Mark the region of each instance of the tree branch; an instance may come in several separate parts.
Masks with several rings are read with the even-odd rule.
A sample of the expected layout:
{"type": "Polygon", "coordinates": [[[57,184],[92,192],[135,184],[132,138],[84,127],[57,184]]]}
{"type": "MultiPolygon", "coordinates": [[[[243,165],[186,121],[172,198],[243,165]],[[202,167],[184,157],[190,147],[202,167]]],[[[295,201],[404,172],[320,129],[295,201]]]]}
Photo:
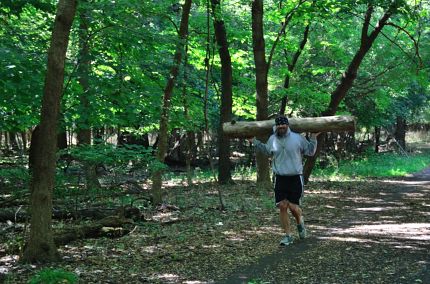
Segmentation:
{"type": "Polygon", "coordinates": [[[271,49],[269,57],[267,64],[267,71],[268,69],[269,71],[272,60],[274,52],[282,34],[284,34],[286,28],[292,18],[292,17],[294,13],[303,3],[307,1],[308,0],[302,0],[285,16],[285,20],[281,27],[281,28],[278,33],[277,37],[271,49]]]}
{"type": "Polygon", "coordinates": [[[419,62],[419,68],[422,68],[423,66],[423,62],[419,52],[419,47],[418,43],[412,35],[405,29],[396,24],[391,22],[387,22],[386,25],[392,26],[398,29],[399,30],[404,32],[412,41],[414,45],[415,49],[415,54],[418,58],[419,62]]]}
{"type": "Polygon", "coordinates": [[[369,26],[373,11],[373,6],[370,4],[368,4],[368,7],[365,15],[364,22],[362,29],[361,38],[362,45],[369,39],[368,32],[369,26]]]}

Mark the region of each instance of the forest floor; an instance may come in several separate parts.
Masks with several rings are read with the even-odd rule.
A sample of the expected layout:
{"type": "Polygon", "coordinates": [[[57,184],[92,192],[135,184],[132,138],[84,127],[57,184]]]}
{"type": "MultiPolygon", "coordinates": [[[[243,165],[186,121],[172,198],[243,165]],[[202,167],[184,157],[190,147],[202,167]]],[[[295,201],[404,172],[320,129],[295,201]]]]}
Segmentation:
{"type": "MultiPolygon", "coordinates": [[[[309,236],[304,240],[298,240],[295,228],[295,242],[287,247],[279,247],[279,241],[283,235],[278,223],[278,213],[273,204],[273,193],[269,190],[257,188],[254,181],[243,179],[237,180],[236,184],[221,187],[213,183],[195,184],[189,187],[182,185],[165,185],[168,205],[154,209],[141,207],[144,218],[129,224],[128,233],[121,237],[107,237],[77,240],[58,248],[63,261],[47,265],[32,265],[19,262],[25,231],[25,224],[9,222],[0,224],[0,283],[26,283],[42,268],[62,269],[78,274],[78,283],[430,283],[430,168],[419,173],[401,178],[336,181],[324,181],[312,180],[306,187],[303,207],[309,236]],[[225,208],[221,211],[218,190],[221,190],[225,208]]],[[[93,220],[54,220],[54,230],[84,223],[89,223],[93,220]]],[[[91,205],[80,203],[82,207],[91,205]]]]}

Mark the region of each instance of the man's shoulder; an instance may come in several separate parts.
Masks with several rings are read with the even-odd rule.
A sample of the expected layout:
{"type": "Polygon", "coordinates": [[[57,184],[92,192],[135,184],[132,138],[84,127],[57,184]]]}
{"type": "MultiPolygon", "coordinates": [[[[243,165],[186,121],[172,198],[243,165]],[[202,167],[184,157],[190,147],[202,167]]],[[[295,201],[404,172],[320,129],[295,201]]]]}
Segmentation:
{"type": "Polygon", "coordinates": [[[303,137],[301,134],[293,131],[290,132],[291,137],[303,137]]]}

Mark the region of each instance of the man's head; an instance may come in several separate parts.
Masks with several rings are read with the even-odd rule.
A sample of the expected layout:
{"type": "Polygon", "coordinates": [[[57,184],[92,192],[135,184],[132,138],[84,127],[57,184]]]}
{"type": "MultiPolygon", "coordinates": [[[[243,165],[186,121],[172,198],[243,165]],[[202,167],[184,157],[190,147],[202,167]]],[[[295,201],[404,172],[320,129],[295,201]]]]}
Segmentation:
{"type": "Polygon", "coordinates": [[[279,115],[275,120],[276,127],[276,131],[277,135],[282,136],[286,134],[289,126],[289,123],[288,118],[282,115],[279,115]]]}

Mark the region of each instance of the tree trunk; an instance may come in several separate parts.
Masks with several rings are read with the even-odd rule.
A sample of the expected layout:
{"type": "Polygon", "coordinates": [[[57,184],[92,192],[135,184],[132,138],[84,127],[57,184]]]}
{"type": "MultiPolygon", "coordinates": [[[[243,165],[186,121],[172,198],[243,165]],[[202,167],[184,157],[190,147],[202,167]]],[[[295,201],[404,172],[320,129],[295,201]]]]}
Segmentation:
{"type": "Polygon", "coordinates": [[[377,153],[379,152],[380,140],[380,135],[381,131],[380,133],[381,128],[376,126],[375,125],[374,132],[375,142],[375,146],[374,150],[376,154],[377,153]]]}
{"type": "Polygon", "coordinates": [[[17,141],[17,137],[16,132],[9,132],[10,142],[11,150],[14,151],[18,151],[20,147],[19,146],[17,141]]]}
{"type": "MultiPolygon", "coordinates": [[[[327,132],[331,131],[338,132],[355,130],[355,118],[351,116],[330,116],[326,117],[289,118],[290,129],[295,132],[312,132],[316,133],[321,132],[327,132]]],[[[223,124],[224,132],[227,135],[231,137],[239,137],[244,138],[256,136],[266,136],[273,133],[273,127],[275,124],[275,120],[253,121],[248,122],[244,121],[232,123],[230,122],[223,124]]]]}
{"type": "MultiPolygon", "coordinates": [[[[335,115],[339,105],[351,88],[353,83],[357,76],[358,70],[365,56],[372,46],[375,40],[380,33],[395,9],[397,1],[393,1],[391,5],[379,20],[374,29],[369,35],[368,33],[372,15],[374,10],[372,5],[368,3],[368,8],[366,12],[362,28],[360,46],[344,74],[343,74],[340,82],[336,89],[332,93],[330,102],[328,108],[323,112],[323,116],[330,116],[335,115]]],[[[305,182],[307,182],[315,164],[321,148],[324,146],[322,137],[318,136],[318,142],[319,144],[315,155],[307,159],[304,168],[304,176],[305,182]]]]}
{"type": "MultiPolygon", "coordinates": [[[[256,69],[256,95],[257,121],[266,120],[268,119],[268,82],[267,78],[268,74],[268,65],[265,56],[265,44],[263,28],[263,0],[254,0],[252,3],[252,26],[253,48],[254,58],[256,69]]],[[[266,186],[270,185],[269,159],[263,154],[258,151],[256,155],[257,171],[257,183],[266,186]]],[[[257,138],[262,141],[266,141],[268,137],[267,135],[258,135],[257,138]]]]}
{"type": "MultiPolygon", "coordinates": [[[[185,138],[185,160],[186,170],[187,182],[188,186],[192,185],[193,172],[191,166],[192,154],[193,156],[192,147],[192,141],[193,133],[190,129],[186,129],[185,138]]],[[[188,74],[187,70],[188,64],[188,40],[185,49],[184,68],[182,96],[183,100],[184,110],[184,115],[186,120],[188,121],[191,119],[189,114],[189,110],[187,95],[187,90],[188,74]]],[[[181,137],[179,139],[179,143],[182,144],[181,137]]]]}
{"type": "Polygon", "coordinates": [[[402,147],[403,150],[406,150],[406,142],[405,138],[406,134],[406,120],[403,118],[399,116],[396,119],[396,129],[394,135],[396,140],[400,147],[402,147]]]}
{"type": "Polygon", "coordinates": [[[61,150],[67,149],[67,133],[66,128],[64,124],[64,114],[62,110],[61,112],[61,107],[60,105],[59,121],[57,139],[57,147],[60,151],[61,150]]]}
{"type": "MultiPolygon", "coordinates": [[[[178,75],[185,44],[188,34],[188,25],[191,6],[191,0],[186,0],[183,6],[183,10],[181,20],[179,32],[179,40],[174,57],[174,61],[168,79],[164,92],[163,103],[161,113],[159,128],[159,143],[157,151],[157,158],[160,162],[164,162],[165,156],[167,152],[168,119],[169,118],[170,104],[172,94],[175,82],[178,75]]],[[[160,204],[162,201],[162,171],[158,170],[153,174],[152,181],[152,195],[154,204],[160,204]]]]}
{"type": "Polygon", "coordinates": [[[53,29],[50,47],[48,51],[48,59],[42,103],[40,126],[40,131],[39,135],[33,135],[31,142],[36,144],[34,164],[32,170],[32,178],[30,186],[31,194],[30,200],[31,216],[30,236],[23,255],[23,261],[32,262],[45,262],[59,260],[59,255],[54,242],[51,225],[52,221],[52,192],[54,187],[55,177],[58,116],[59,112],[60,100],[62,92],[64,79],[64,68],[70,31],[76,10],[77,0],[59,0],[57,8],[57,12],[53,29]]]}
{"type": "Polygon", "coordinates": [[[231,121],[232,117],[232,103],[233,105],[232,96],[233,96],[232,89],[232,73],[231,58],[228,45],[226,29],[224,25],[224,22],[221,17],[220,6],[220,0],[212,0],[212,6],[214,21],[214,27],[216,39],[218,45],[221,62],[221,88],[222,92],[221,97],[220,122],[218,133],[218,151],[219,155],[218,174],[218,180],[220,184],[226,184],[232,181],[231,173],[230,146],[230,139],[224,135],[222,125],[224,122],[231,121]]]}
{"type": "MultiPolygon", "coordinates": [[[[91,68],[88,39],[89,41],[88,18],[87,12],[84,7],[79,14],[80,23],[79,28],[79,43],[80,47],[79,54],[79,63],[77,71],[78,77],[78,81],[82,88],[83,93],[79,95],[81,112],[80,113],[81,117],[78,124],[77,135],[78,145],[91,145],[91,131],[89,119],[90,110],[89,91],[90,90],[89,83],[89,74],[91,68]]],[[[95,164],[83,161],[83,168],[87,189],[97,188],[101,188],[101,185],[97,177],[96,168],[95,164]]]]}
{"type": "Polygon", "coordinates": [[[5,144],[5,148],[6,150],[10,150],[10,146],[9,133],[10,132],[6,131],[4,132],[5,144]]]}
{"type": "Polygon", "coordinates": [[[60,150],[67,149],[67,134],[65,130],[62,130],[57,136],[57,148],[60,150]]]}

